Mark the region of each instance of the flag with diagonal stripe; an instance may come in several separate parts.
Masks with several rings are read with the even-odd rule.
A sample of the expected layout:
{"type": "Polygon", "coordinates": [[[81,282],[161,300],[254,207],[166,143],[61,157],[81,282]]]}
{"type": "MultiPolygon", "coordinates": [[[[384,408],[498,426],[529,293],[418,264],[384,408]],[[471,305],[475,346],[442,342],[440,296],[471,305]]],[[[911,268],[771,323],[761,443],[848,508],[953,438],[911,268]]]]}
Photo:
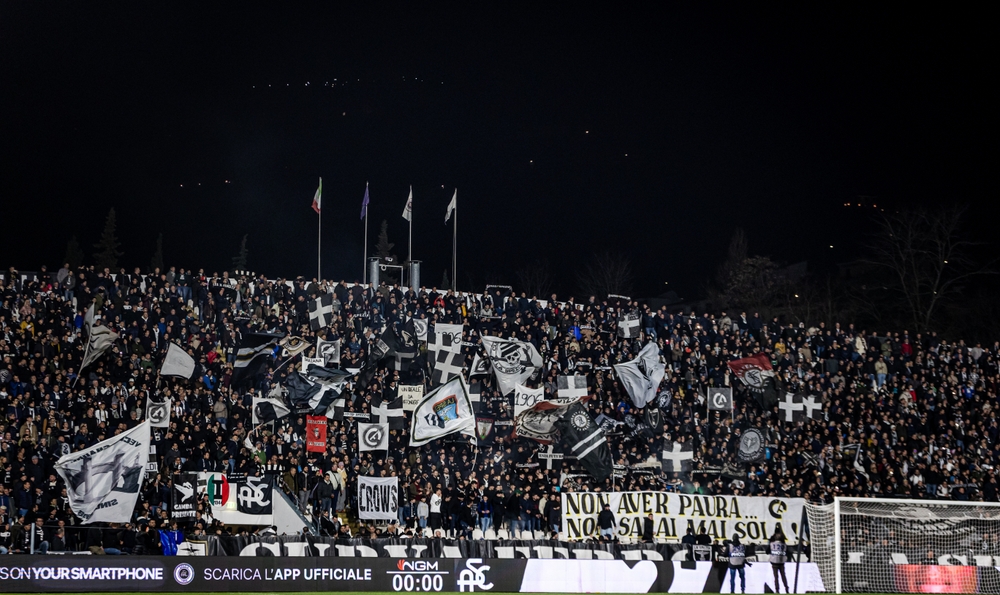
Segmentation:
{"type": "Polygon", "coordinates": [[[561,436],[562,452],[572,454],[576,456],[580,465],[597,481],[603,481],[610,476],[613,470],[613,463],[612,454],[603,431],[594,421],[587,412],[585,407],[579,403],[575,403],[567,409],[563,416],[554,423],[561,436]]]}

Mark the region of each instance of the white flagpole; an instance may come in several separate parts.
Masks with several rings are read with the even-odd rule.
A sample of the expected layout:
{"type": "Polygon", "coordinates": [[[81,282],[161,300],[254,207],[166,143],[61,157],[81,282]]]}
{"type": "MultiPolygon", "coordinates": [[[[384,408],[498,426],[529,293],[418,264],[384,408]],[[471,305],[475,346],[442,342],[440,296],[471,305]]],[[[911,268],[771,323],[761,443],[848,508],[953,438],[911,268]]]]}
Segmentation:
{"type": "MultiPolygon", "coordinates": [[[[367,285],[367,240],[368,224],[367,226],[368,218],[368,206],[366,203],[365,208],[365,224],[364,241],[363,264],[363,283],[367,285]]],[[[368,195],[368,182],[366,182],[366,198],[368,195]]]]}

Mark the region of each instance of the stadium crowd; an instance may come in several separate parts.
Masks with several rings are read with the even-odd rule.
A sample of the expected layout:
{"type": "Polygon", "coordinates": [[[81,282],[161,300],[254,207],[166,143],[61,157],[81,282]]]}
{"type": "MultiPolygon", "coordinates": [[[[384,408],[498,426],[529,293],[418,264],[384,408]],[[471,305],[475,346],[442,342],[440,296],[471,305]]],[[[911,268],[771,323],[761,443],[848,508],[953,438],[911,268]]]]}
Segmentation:
{"type": "MultiPolygon", "coordinates": [[[[398,476],[403,497],[398,531],[429,528],[455,534],[491,527],[559,531],[561,490],[671,490],[691,493],[787,496],[827,502],[835,495],[996,501],[1000,437],[996,409],[1000,341],[986,347],[909,331],[876,332],[849,324],[763,319],[757,313],[659,309],[627,299],[544,300],[498,288],[480,294],[327,281],[248,278],[176,268],[151,273],[64,268],[25,276],[11,268],[0,281],[0,551],[25,551],[32,531],[49,549],[163,547],[192,535],[226,531],[203,499],[196,518],[178,523],[170,517],[170,485],[179,471],[230,471],[269,476],[299,503],[319,534],[376,533],[376,528],[356,525],[353,514],[357,475],[398,476]],[[260,373],[246,382],[233,383],[233,352],[242,337],[257,330],[300,336],[315,345],[316,336],[342,339],[341,368],[362,368],[371,344],[387,326],[398,331],[409,317],[463,325],[467,368],[484,333],[532,342],[545,359],[541,377],[532,383],[554,396],[558,375],[585,374],[591,417],[602,419],[616,466],[614,475],[600,485],[573,464],[537,457],[547,447],[513,435],[513,407],[489,374],[469,378],[494,422],[492,437],[480,445],[457,437],[410,449],[407,430],[392,430],[387,453],[358,453],[357,416],[329,421],[327,453],[305,451],[305,414],[295,413],[252,433],[252,396],[271,392],[295,368],[279,348],[260,373]],[[170,428],[154,431],[159,473],[148,473],[131,523],[117,527],[113,538],[79,528],[53,464],[61,457],[135,426],[144,418],[147,398],[173,398],[170,428]],[[732,374],[727,362],[761,352],[771,359],[781,390],[822,396],[824,418],[787,424],[776,407],[765,409],[732,374]],[[630,359],[652,339],[668,369],[653,406],[663,410],[658,418],[636,409],[610,366],[630,359]],[[93,303],[99,320],[121,336],[111,351],[82,371],[84,314],[93,303]],[[191,380],[158,378],[158,367],[170,341],[181,345],[199,364],[191,380]],[[690,473],[664,473],[657,455],[675,440],[693,442],[694,468],[690,473]],[[763,461],[744,465],[735,458],[740,433],[754,426],[764,433],[769,448],[763,461]],[[315,333],[309,327],[308,301],[327,291],[335,296],[333,323],[315,333]],[[707,414],[706,387],[734,386],[736,410],[707,414]],[[619,337],[618,320],[624,311],[641,315],[640,338],[619,337]],[[146,534],[158,528],[179,533],[158,543],[146,534]]],[[[369,413],[372,400],[391,399],[399,384],[431,383],[426,369],[399,372],[381,365],[367,387],[351,382],[345,391],[347,413],[369,413]]]]}

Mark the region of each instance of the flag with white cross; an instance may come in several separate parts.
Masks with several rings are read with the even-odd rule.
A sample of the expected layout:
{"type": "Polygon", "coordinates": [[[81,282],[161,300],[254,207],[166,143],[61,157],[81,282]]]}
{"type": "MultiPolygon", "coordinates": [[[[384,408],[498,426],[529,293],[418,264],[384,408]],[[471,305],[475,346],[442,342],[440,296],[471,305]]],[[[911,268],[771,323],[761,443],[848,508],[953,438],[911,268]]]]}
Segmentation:
{"type": "Polygon", "coordinates": [[[631,339],[640,337],[640,317],[638,313],[634,312],[622,313],[618,321],[618,337],[631,339]]]}
{"type": "Polygon", "coordinates": [[[778,408],[782,411],[781,418],[786,423],[795,423],[805,421],[810,419],[815,420],[824,420],[824,415],[822,399],[814,395],[806,395],[799,393],[789,393],[785,394],[778,404],[778,408]]]}
{"type": "Polygon", "coordinates": [[[662,451],[661,456],[662,471],[670,473],[690,472],[693,468],[694,456],[693,448],[691,442],[672,442],[669,448],[662,451]]]}
{"type": "Polygon", "coordinates": [[[436,384],[442,384],[457,376],[461,376],[465,361],[465,355],[459,351],[451,351],[441,350],[436,352],[432,377],[432,382],[436,384]]]}
{"type": "Polygon", "coordinates": [[[309,302],[309,313],[310,330],[315,331],[325,328],[331,324],[333,320],[333,294],[324,294],[309,302]]]}
{"type": "Polygon", "coordinates": [[[405,429],[406,423],[403,406],[403,400],[401,396],[397,396],[396,398],[384,400],[379,397],[373,398],[370,409],[372,422],[377,423],[388,423],[389,430],[398,430],[405,429]]]}

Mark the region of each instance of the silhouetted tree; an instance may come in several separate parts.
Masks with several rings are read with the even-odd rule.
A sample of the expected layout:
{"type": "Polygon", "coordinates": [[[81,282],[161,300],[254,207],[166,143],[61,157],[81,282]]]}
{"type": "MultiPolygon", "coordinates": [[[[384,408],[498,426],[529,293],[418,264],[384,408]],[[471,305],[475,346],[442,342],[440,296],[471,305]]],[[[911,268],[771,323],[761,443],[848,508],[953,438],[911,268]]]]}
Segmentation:
{"type": "Polygon", "coordinates": [[[633,282],[633,274],[630,260],[626,256],[616,253],[605,252],[595,254],[587,265],[580,269],[578,276],[578,287],[586,296],[593,295],[600,299],[606,298],[609,294],[630,295],[632,290],[633,282]]]}
{"type": "Polygon", "coordinates": [[[239,249],[238,254],[232,258],[232,267],[234,271],[243,271],[247,269],[249,251],[247,247],[248,234],[245,234],[242,238],[239,249]]]}
{"type": "Polygon", "coordinates": [[[94,255],[95,264],[98,269],[102,269],[107,268],[114,271],[118,268],[118,259],[125,254],[118,249],[120,245],[116,235],[116,215],[115,210],[112,206],[107,215],[104,228],[100,240],[95,246],[97,250],[94,255]]]}
{"type": "Polygon", "coordinates": [[[164,271],[163,236],[162,231],[157,237],[155,249],[150,261],[149,272],[153,273],[158,269],[162,272],[164,271]]]}
{"type": "Polygon", "coordinates": [[[82,265],[85,257],[84,253],[75,234],[67,241],[66,251],[63,262],[69,263],[71,271],[82,265]]]}
{"type": "Polygon", "coordinates": [[[962,238],[960,230],[965,207],[946,206],[932,210],[917,208],[883,214],[879,217],[877,230],[869,246],[870,257],[864,261],[880,271],[884,289],[888,292],[888,298],[877,305],[881,308],[892,308],[903,313],[901,323],[912,324],[917,332],[930,330],[936,314],[946,304],[963,292],[966,282],[975,276],[996,273],[990,266],[978,263],[972,256],[972,248],[978,244],[962,238]]]}

